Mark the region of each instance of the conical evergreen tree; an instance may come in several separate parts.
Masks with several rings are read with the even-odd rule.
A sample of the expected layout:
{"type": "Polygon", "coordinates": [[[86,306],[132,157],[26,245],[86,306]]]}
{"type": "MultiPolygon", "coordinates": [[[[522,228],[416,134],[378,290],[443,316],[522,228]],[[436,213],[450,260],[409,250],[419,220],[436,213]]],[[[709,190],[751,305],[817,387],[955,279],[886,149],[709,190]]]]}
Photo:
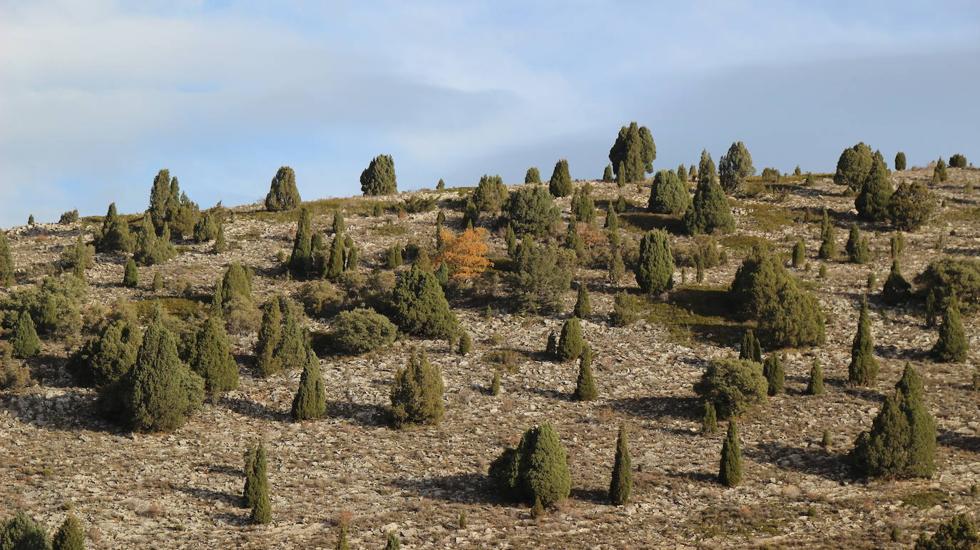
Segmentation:
{"type": "Polygon", "coordinates": [[[585,345],[583,338],[580,320],[576,317],[572,317],[564,323],[557,345],[555,354],[557,359],[561,361],[566,361],[576,359],[580,356],[585,345]]]}
{"type": "Polygon", "coordinates": [[[155,229],[150,220],[150,215],[144,215],[140,228],[135,240],[134,257],[135,261],[142,265],[148,266],[163,263],[172,258],[176,255],[176,250],[170,241],[170,233],[168,224],[163,222],[162,236],[158,236],[155,229]]]}
{"type": "Polygon", "coordinates": [[[592,308],[591,307],[590,299],[587,287],[584,283],[579,283],[577,298],[573,312],[573,316],[581,318],[586,318],[591,315],[592,308]]]}
{"type": "Polygon", "coordinates": [[[14,333],[11,342],[11,348],[14,356],[20,358],[27,358],[36,356],[40,351],[40,341],[37,334],[33,320],[30,314],[27,310],[22,310],[14,329],[14,333]]]}
{"type": "Polygon", "coordinates": [[[447,301],[441,286],[435,275],[416,264],[409,271],[401,273],[394,289],[391,294],[390,303],[392,320],[405,332],[419,336],[434,338],[444,338],[457,331],[458,322],[447,301]]]}
{"type": "Polygon", "coordinates": [[[268,376],[280,371],[282,367],[281,358],[275,354],[282,341],[282,312],[280,308],[280,299],[272,298],[264,306],[261,326],[258,335],[258,339],[255,352],[258,369],[262,376],[268,376]]]}
{"type": "Polygon", "coordinates": [[[95,240],[95,247],[98,252],[121,252],[128,253],[132,252],[133,246],[133,239],[127,223],[119,218],[115,203],[111,203],[104,218],[100,233],[95,240]]]}
{"type": "Polygon", "coordinates": [[[251,472],[251,481],[247,477],[246,486],[246,491],[251,493],[249,500],[251,509],[250,520],[256,524],[268,524],[271,520],[271,509],[267,473],[267,457],[264,445],[260,442],[254,451],[251,472]]]}
{"type": "Polygon", "coordinates": [[[876,380],[878,369],[878,364],[874,354],[874,350],[866,296],[862,301],[857,331],[852,344],[851,361],[848,371],[850,384],[866,386],[872,385],[876,380]]]}
{"type": "Polygon", "coordinates": [[[859,195],[854,199],[859,218],[870,221],[886,221],[889,217],[888,204],[893,191],[889,173],[880,155],[875,155],[870,172],[864,180],[859,195]]]}
{"type": "Polygon", "coordinates": [[[308,276],[310,272],[312,264],[312,225],[310,211],[305,207],[300,210],[296,233],[292,252],[288,263],[288,267],[290,272],[294,278],[303,278],[308,276]]]}
{"type": "Polygon", "coordinates": [[[579,401],[591,401],[597,398],[598,394],[594,379],[591,365],[592,361],[592,352],[590,347],[586,345],[583,350],[579,359],[579,369],[574,398],[579,401]]]}
{"type": "Polygon", "coordinates": [[[613,172],[612,166],[611,164],[607,164],[603,172],[602,181],[605,183],[612,183],[615,179],[613,172]]]}
{"type": "Polygon", "coordinates": [[[953,293],[948,300],[943,314],[942,323],[939,328],[939,336],[938,340],[932,349],[932,353],[937,360],[943,362],[962,362],[966,359],[969,346],[961,319],[957,298],[953,293]]]}
{"type": "Polygon", "coordinates": [[[391,411],[395,427],[401,427],[408,424],[437,424],[444,415],[443,393],[444,387],[441,372],[438,366],[431,365],[423,352],[413,352],[406,367],[397,371],[391,391],[391,411]]]}
{"type": "Polygon", "coordinates": [[[514,259],[517,249],[517,242],[516,235],[511,224],[508,222],[506,229],[505,237],[505,241],[507,246],[508,256],[514,259]]]}
{"type": "Polygon", "coordinates": [[[4,288],[8,287],[14,283],[14,266],[10,252],[8,240],[4,231],[0,230],[0,288],[4,288]]]}
{"type": "Polygon", "coordinates": [[[545,353],[550,357],[554,357],[557,355],[558,341],[558,337],[554,330],[549,332],[547,340],[545,353]]]}
{"type": "Polygon", "coordinates": [[[48,550],[50,546],[45,528],[23,511],[18,511],[14,517],[4,522],[0,522],[0,550],[48,550]]]}
{"type": "Polygon", "coordinates": [[[729,203],[724,191],[718,182],[713,161],[707,151],[702,151],[701,166],[698,172],[699,180],[691,206],[686,210],[683,221],[688,234],[728,233],[734,229],[734,220],[729,203]]]}
{"type": "Polygon", "coordinates": [[[659,294],[673,288],[673,280],[674,262],[667,233],[658,229],[646,233],[640,243],[639,256],[635,270],[636,279],[642,291],[649,294],[659,294]]]}
{"type": "Polygon", "coordinates": [[[321,418],[326,412],[326,400],[325,391],[320,369],[319,361],[311,349],[308,349],[308,361],[302,373],[299,387],[292,404],[291,414],[294,421],[312,420],[321,418]]]}
{"type": "Polygon", "coordinates": [[[197,334],[189,361],[191,369],[204,379],[206,393],[213,401],[222,393],[238,388],[239,379],[238,367],[231,353],[227,335],[222,320],[217,316],[211,316],[205,322],[197,334]]]}
{"type": "Polygon", "coordinates": [[[850,229],[849,236],[845,249],[848,255],[848,259],[851,263],[864,264],[868,262],[870,258],[868,242],[866,238],[862,237],[857,224],[852,224],[850,229]]]}
{"type": "Polygon", "coordinates": [[[525,184],[536,184],[541,183],[540,172],[538,168],[534,166],[527,169],[524,181],[525,184]]]}
{"type": "Polygon", "coordinates": [[[221,254],[227,250],[227,243],[225,238],[224,227],[224,223],[218,225],[217,232],[214,243],[213,248],[213,252],[216,254],[221,254]]]}
{"type": "Polygon", "coordinates": [[[704,411],[702,415],[701,428],[702,433],[707,434],[714,434],[717,430],[717,415],[715,407],[712,401],[706,400],[704,404],[704,411]]]}
{"type": "Polygon", "coordinates": [[[785,372],[784,367],[778,354],[774,352],[767,357],[763,365],[763,373],[767,381],[768,387],[768,395],[773,396],[782,393],[784,388],[785,372]]]}
{"type": "Polygon", "coordinates": [[[81,523],[74,514],[69,514],[58,529],[55,534],[52,540],[52,550],[84,550],[85,546],[85,537],[81,523]]]}
{"type": "Polygon", "coordinates": [[[294,170],[287,166],[281,166],[271,182],[270,190],[265,199],[265,206],[268,211],[279,211],[290,210],[300,205],[301,201],[300,195],[297,188],[295,174],[294,170]]]}
{"type": "Polygon", "coordinates": [[[301,322],[302,311],[293,301],[281,295],[279,307],[282,314],[282,337],[275,351],[283,369],[290,370],[302,368],[307,364],[308,356],[307,351],[309,347],[308,335],[301,322]]]}
{"type": "Polygon", "coordinates": [[[761,344],[756,338],[752,329],[747,329],[743,335],[743,339],[740,348],[740,352],[739,359],[750,360],[758,363],[762,363],[762,355],[761,344]]]}
{"type": "Polygon", "coordinates": [[[887,305],[898,305],[907,302],[911,296],[911,285],[904,277],[901,273],[897,259],[893,261],[889,275],[884,284],[882,291],[882,298],[887,305]]]}
{"type": "Polygon", "coordinates": [[[574,191],[569,173],[569,169],[567,160],[561,158],[556,164],[551,178],[549,182],[549,191],[555,197],[564,197],[570,195],[574,191]]]}
{"type": "Polygon", "coordinates": [[[613,469],[609,492],[609,500],[615,505],[623,505],[628,502],[632,489],[632,481],[631,460],[628,445],[628,438],[625,426],[621,424],[619,428],[613,469]]]}
{"type": "Polygon", "coordinates": [[[338,279],[344,273],[344,256],[345,252],[344,245],[344,238],[343,234],[335,234],[331,243],[329,255],[324,268],[324,275],[327,279],[334,280],[338,279]]]}
{"type": "Polygon", "coordinates": [[[805,245],[803,239],[798,239],[793,248],[792,253],[792,266],[795,268],[799,268],[803,266],[806,260],[805,245]]]}
{"type": "Polygon", "coordinates": [[[805,391],[806,395],[820,395],[824,393],[824,388],[822,368],[819,360],[814,360],[813,366],[811,368],[807,387],[805,391]]]}
{"type": "Polygon", "coordinates": [[[729,420],[728,431],[723,444],[718,478],[720,483],[728,487],[733,487],[739,484],[742,479],[742,466],[740,445],[737,426],[736,422],[734,418],[729,420]]]}
{"type": "Polygon", "coordinates": [[[833,259],[837,256],[836,241],[836,230],[834,226],[831,222],[826,207],[823,211],[823,216],[821,224],[821,244],[818,253],[818,258],[823,259],[833,259]]]}
{"type": "Polygon", "coordinates": [[[518,476],[526,493],[528,502],[540,501],[543,506],[551,506],[566,499],[570,493],[571,480],[567,462],[567,454],[561,443],[557,433],[551,425],[546,423],[525,433],[517,450],[521,455],[518,469],[518,476]]]}

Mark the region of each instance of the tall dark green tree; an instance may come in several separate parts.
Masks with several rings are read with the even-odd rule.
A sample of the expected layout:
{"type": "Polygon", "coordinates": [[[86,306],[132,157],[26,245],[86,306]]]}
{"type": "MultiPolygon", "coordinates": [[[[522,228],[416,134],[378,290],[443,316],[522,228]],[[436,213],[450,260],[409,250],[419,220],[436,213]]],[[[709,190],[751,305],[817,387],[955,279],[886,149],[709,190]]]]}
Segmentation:
{"type": "Polygon", "coordinates": [[[499,213],[506,203],[509,195],[510,194],[500,175],[491,176],[486,174],[481,177],[479,182],[471,197],[478,211],[493,214],[499,213]]]}
{"type": "Polygon", "coordinates": [[[871,332],[871,327],[866,296],[862,300],[857,332],[852,342],[851,359],[848,369],[848,378],[850,383],[857,385],[869,386],[875,382],[878,371],[878,364],[874,354],[874,347],[871,332]]]}
{"type": "Polygon", "coordinates": [[[362,173],[360,177],[361,188],[364,195],[389,195],[397,192],[397,183],[393,158],[389,155],[380,155],[371,160],[369,165],[362,173]]]}
{"type": "Polygon", "coordinates": [[[570,177],[568,163],[566,159],[560,159],[556,164],[549,182],[549,192],[555,197],[564,197],[570,195],[573,190],[572,182],[570,177]]]}
{"type": "Polygon", "coordinates": [[[728,194],[732,194],[738,191],[744,182],[746,178],[755,174],[755,168],[752,163],[752,157],[744,143],[740,141],[732,143],[732,144],[725,155],[720,158],[718,166],[719,177],[721,186],[728,194]]]}
{"type": "Polygon", "coordinates": [[[458,322],[447,301],[441,286],[435,274],[428,270],[423,269],[415,263],[410,270],[399,274],[395,287],[392,291],[389,302],[392,320],[405,332],[419,336],[433,338],[445,338],[457,331],[458,322]]]}
{"type": "Polygon", "coordinates": [[[894,162],[894,167],[896,171],[901,171],[906,170],[907,165],[906,156],[904,152],[899,151],[896,155],[894,162]]]}
{"type": "Polygon", "coordinates": [[[214,315],[207,319],[198,332],[195,338],[189,361],[191,369],[204,379],[206,393],[213,401],[223,393],[237,388],[239,381],[238,367],[232,355],[228,338],[223,322],[218,316],[214,315]]]}
{"type": "Polygon", "coordinates": [[[763,374],[767,380],[768,390],[768,396],[774,396],[783,393],[785,377],[785,370],[778,353],[774,352],[768,356],[763,364],[763,374]]]}
{"type": "Polygon", "coordinates": [[[171,177],[168,169],[161,169],[155,177],[152,186],[149,206],[148,211],[152,225],[158,233],[162,231],[163,225],[167,220],[168,207],[168,203],[170,199],[171,177]]]}
{"type": "Polygon", "coordinates": [[[443,400],[444,386],[440,369],[428,361],[424,351],[413,351],[406,367],[397,371],[390,393],[392,419],[396,427],[412,424],[439,424],[444,414],[443,400]]]}
{"type": "Polygon", "coordinates": [[[853,193],[860,189],[871,170],[873,162],[873,154],[871,148],[862,142],[844,150],[839,157],[834,178],[834,183],[840,185],[846,185],[853,193]]]}
{"type": "Polygon", "coordinates": [[[858,195],[855,200],[855,207],[860,218],[869,221],[879,222],[888,220],[890,215],[888,207],[893,191],[889,172],[879,154],[873,158],[871,169],[863,181],[858,195]]]}
{"type": "Polygon", "coordinates": [[[947,168],[946,164],[942,156],[936,161],[932,178],[933,183],[939,183],[944,182],[948,179],[947,168]]]}
{"type": "Polygon", "coordinates": [[[856,223],[851,225],[848,240],[845,246],[849,262],[859,264],[866,264],[870,259],[870,255],[868,241],[866,237],[862,236],[856,223]]]}
{"type": "Polygon", "coordinates": [[[268,466],[267,454],[263,443],[261,441],[257,446],[250,448],[245,454],[245,469],[246,477],[244,493],[245,506],[251,508],[250,520],[256,524],[268,524],[271,520],[271,506],[267,474],[268,466]]]}
{"type": "Polygon", "coordinates": [[[691,204],[691,198],[688,192],[686,184],[671,170],[660,170],[655,175],[648,203],[648,210],[654,212],[675,215],[682,215],[691,204]]]}
{"type": "Polygon", "coordinates": [[[723,190],[717,181],[714,163],[707,151],[702,151],[701,165],[698,171],[699,180],[691,206],[686,210],[683,221],[687,232],[693,234],[727,233],[734,230],[734,220],[728,200],[723,190]]]}
{"type": "Polygon", "coordinates": [[[294,209],[300,205],[302,201],[296,183],[295,171],[291,167],[285,166],[281,166],[278,170],[271,182],[269,191],[265,199],[265,206],[268,211],[282,211],[294,209]]]}
{"type": "Polygon", "coordinates": [[[628,437],[625,425],[620,424],[616,447],[616,451],[609,491],[609,500],[616,505],[623,505],[627,503],[632,491],[632,474],[631,459],[628,444],[628,437]]]}
{"type": "Polygon", "coordinates": [[[503,496],[530,504],[535,503],[543,507],[556,505],[568,497],[571,490],[571,477],[567,462],[567,454],[552,424],[547,423],[526,430],[517,448],[508,448],[490,465],[489,476],[503,496]]]}
{"type": "Polygon", "coordinates": [[[555,203],[551,193],[541,185],[530,185],[520,188],[511,195],[508,206],[508,214],[509,222],[519,237],[528,234],[540,236],[554,231],[560,219],[560,212],[555,203]]]}
{"type": "Polygon", "coordinates": [[[643,292],[650,294],[659,294],[673,288],[673,280],[674,262],[667,233],[658,229],[646,233],[640,243],[639,250],[639,255],[635,269],[635,274],[638,285],[643,292]]]}
{"type": "Polygon", "coordinates": [[[541,183],[540,170],[536,167],[533,166],[528,168],[525,177],[524,184],[536,184],[541,183]]]}
{"type": "Polygon", "coordinates": [[[282,367],[281,359],[276,352],[280,348],[283,336],[282,331],[283,316],[280,307],[280,299],[272,298],[263,306],[263,315],[255,351],[259,372],[265,377],[280,371],[282,367]]]}
{"type": "Polygon", "coordinates": [[[305,278],[310,274],[312,266],[312,224],[310,211],[305,208],[301,208],[299,214],[292,252],[288,264],[289,272],[296,278],[305,278]]]}
{"type": "Polygon", "coordinates": [[[590,316],[592,312],[591,303],[588,291],[586,284],[580,282],[578,288],[576,303],[573,310],[573,316],[580,318],[586,318],[590,316]]]}
{"type": "Polygon", "coordinates": [[[107,214],[103,219],[103,223],[100,231],[95,240],[95,247],[97,252],[121,252],[128,253],[133,251],[134,242],[127,222],[119,217],[115,203],[111,203],[108,208],[107,214]]]}
{"type": "Polygon", "coordinates": [[[607,164],[604,169],[602,179],[602,183],[611,183],[615,181],[615,178],[612,166],[611,164],[607,164]]]}
{"type": "Polygon", "coordinates": [[[306,345],[307,361],[302,373],[299,386],[292,404],[291,415],[294,421],[312,420],[323,417],[326,412],[326,395],[318,358],[310,348],[306,345]]]}
{"type": "Polygon", "coordinates": [[[556,358],[561,361],[566,361],[579,358],[585,346],[580,320],[576,317],[572,317],[566,321],[563,325],[556,350],[556,358]]]}
{"type": "Polygon", "coordinates": [[[52,541],[51,550],[84,550],[85,546],[85,535],[81,523],[74,514],[69,513],[54,535],[52,541]]]}
{"type": "Polygon", "coordinates": [[[942,318],[942,323],[939,328],[939,337],[932,349],[932,354],[938,361],[947,362],[962,362],[966,360],[969,347],[959,309],[958,301],[954,293],[947,301],[942,318]]]}
{"type": "Polygon", "coordinates": [[[823,259],[833,259],[837,256],[836,239],[836,229],[830,220],[826,208],[824,208],[820,231],[821,243],[818,253],[818,258],[823,259]]]}
{"type": "Polygon", "coordinates": [[[627,126],[623,126],[609,152],[609,159],[616,172],[617,176],[622,178],[625,183],[630,183],[642,181],[645,174],[653,172],[653,163],[656,158],[656,147],[652,135],[647,127],[639,126],[636,122],[632,122],[627,126]]]}
{"type": "Polygon", "coordinates": [[[911,284],[905,279],[900,270],[898,260],[893,260],[889,275],[883,286],[882,293],[882,298],[885,303],[892,306],[898,305],[907,302],[911,296],[911,284]]]}
{"type": "Polygon", "coordinates": [[[33,320],[28,310],[22,310],[19,315],[11,341],[11,349],[14,356],[22,359],[36,356],[40,351],[40,343],[33,320]]]}
{"type": "Polygon", "coordinates": [[[589,346],[585,344],[579,358],[579,370],[574,394],[574,398],[579,401],[591,401],[597,398],[598,394],[591,365],[592,361],[592,352],[589,346]]]}
{"type": "Polygon", "coordinates": [[[742,477],[742,465],[740,444],[736,420],[732,419],[729,422],[727,434],[723,444],[718,478],[720,483],[728,487],[734,487],[741,483],[742,477]]]}
{"type": "Polygon", "coordinates": [[[753,330],[749,329],[744,332],[740,348],[740,352],[739,359],[754,361],[758,363],[762,363],[762,355],[761,345],[757,338],[756,340],[753,330]]]}

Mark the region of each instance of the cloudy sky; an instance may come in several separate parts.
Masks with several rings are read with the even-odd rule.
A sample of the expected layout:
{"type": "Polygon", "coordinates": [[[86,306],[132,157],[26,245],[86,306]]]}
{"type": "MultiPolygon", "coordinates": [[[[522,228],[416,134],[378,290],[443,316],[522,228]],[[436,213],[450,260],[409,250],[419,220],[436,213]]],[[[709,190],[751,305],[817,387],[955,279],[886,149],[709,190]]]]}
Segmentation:
{"type": "Polygon", "coordinates": [[[102,214],[112,200],[126,213],[144,210],[153,176],[159,168],[168,167],[191,197],[204,206],[250,202],[263,197],[279,165],[294,166],[304,199],[359,193],[358,175],[376,153],[393,154],[401,189],[431,186],[442,176],[451,185],[473,184],[484,173],[499,173],[509,182],[521,181],[527,166],[538,165],[546,178],[558,157],[568,158],[573,178],[599,177],[618,127],[633,119],[650,128],[657,143],[659,168],[695,162],[704,147],[717,159],[734,139],[745,140],[758,167],[831,171],[842,148],[863,139],[891,159],[900,148],[914,165],[956,152],[980,159],[980,3],[973,1],[740,1],[718,2],[578,1],[375,1],[161,0],[0,0],[0,226],[23,224],[30,212],[40,220],[54,220],[61,211],[78,208],[83,215],[102,214]]]}

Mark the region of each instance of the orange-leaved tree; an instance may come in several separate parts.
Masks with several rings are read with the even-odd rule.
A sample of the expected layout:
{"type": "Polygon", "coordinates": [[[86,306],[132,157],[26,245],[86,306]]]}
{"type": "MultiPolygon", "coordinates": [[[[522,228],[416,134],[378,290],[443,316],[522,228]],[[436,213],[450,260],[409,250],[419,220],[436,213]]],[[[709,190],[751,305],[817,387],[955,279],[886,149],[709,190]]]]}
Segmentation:
{"type": "Polygon", "coordinates": [[[480,275],[492,264],[487,257],[489,249],[487,242],[487,231],[483,228],[470,228],[457,235],[443,227],[440,234],[443,244],[443,248],[436,259],[437,263],[447,263],[452,279],[461,280],[469,280],[480,275]]]}

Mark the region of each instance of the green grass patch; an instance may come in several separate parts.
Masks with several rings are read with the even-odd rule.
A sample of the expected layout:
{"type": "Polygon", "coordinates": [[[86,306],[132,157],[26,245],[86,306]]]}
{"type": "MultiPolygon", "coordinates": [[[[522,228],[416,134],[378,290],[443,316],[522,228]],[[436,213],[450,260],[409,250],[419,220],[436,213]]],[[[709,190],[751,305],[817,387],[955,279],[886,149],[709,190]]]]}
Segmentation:
{"type": "Polygon", "coordinates": [[[761,246],[767,244],[768,240],[759,237],[743,234],[733,234],[724,236],[720,240],[720,244],[725,248],[743,252],[747,252],[756,246],[761,246]]]}
{"type": "Polygon", "coordinates": [[[627,231],[638,232],[645,232],[654,229],[663,229],[669,232],[678,234],[684,232],[682,217],[656,213],[639,211],[641,212],[628,212],[619,214],[619,219],[622,225],[627,231]]]}
{"type": "Polygon", "coordinates": [[[937,505],[947,502],[948,496],[945,492],[933,489],[918,492],[910,493],[900,498],[903,504],[916,508],[921,509],[931,508],[937,505]]]}
{"type": "Polygon", "coordinates": [[[195,299],[178,297],[164,297],[152,299],[142,300],[135,303],[136,311],[140,318],[148,318],[152,315],[156,303],[159,303],[166,313],[185,321],[204,316],[205,312],[205,304],[195,299]]]}
{"type": "Polygon", "coordinates": [[[383,236],[398,236],[406,234],[408,230],[407,226],[402,223],[392,223],[389,219],[387,222],[379,225],[373,226],[371,230],[373,234],[383,236]]]}
{"type": "Polygon", "coordinates": [[[752,327],[752,323],[735,320],[731,315],[727,297],[727,287],[695,286],[681,286],[672,291],[666,302],[645,300],[643,316],[650,323],[665,327],[670,335],[676,342],[687,343],[693,342],[695,338],[706,339],[725,345],[733,344],[739,341],[745,329],[752,327]]]}
{"type": "Polygon", "coordinates": [[[751,221],[751,225],[762,231],[766,232],[777,231],[785,227],[793,225],[797,223],[797,217],[795,213],[787,208],[768,203],[749,202],[737,200],[733,202],[733,206],[746,210],[747,214],[746,218],[751,221]]]}

